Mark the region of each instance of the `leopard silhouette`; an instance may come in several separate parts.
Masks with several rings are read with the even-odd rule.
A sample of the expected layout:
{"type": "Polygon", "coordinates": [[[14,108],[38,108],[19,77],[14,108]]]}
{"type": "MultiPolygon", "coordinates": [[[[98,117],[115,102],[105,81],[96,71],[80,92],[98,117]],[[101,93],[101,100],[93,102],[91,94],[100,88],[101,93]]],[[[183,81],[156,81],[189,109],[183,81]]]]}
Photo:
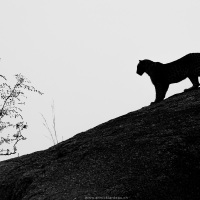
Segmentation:
{"type": "Polygon", "coordinates": [[[192,89],[197,89],[199,86],[198,76],[200,76],[200,53],[190,53],[192,54],[188,54],[181,58],[172,62],[164,64],[159,62],[154,62],[150,60],[144,59],[146,60],[140,60],[138,65],[137,66],[137,74],[142,75],[144,74],[142,73],[147,73],[150,77],[153,84],[155,88],[156,93],[156,97],[155,101],[150,104],[157,103],[161,101],[165,98],[165,96],[170,84],[175,83],[177,83],[187,78],[192,82],[193,86],[189,88],[184,90],[185,91],[194,90],[192,89]]]}

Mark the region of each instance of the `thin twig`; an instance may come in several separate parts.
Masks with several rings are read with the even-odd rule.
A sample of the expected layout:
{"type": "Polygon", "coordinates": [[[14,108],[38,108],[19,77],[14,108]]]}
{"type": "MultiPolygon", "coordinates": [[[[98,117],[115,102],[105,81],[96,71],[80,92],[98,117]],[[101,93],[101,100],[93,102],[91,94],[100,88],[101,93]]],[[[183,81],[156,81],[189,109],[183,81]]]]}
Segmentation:
{"type": "Polygon", "coordinates": [[[55,141],[53,137],[53,135],[51,131],[45,118],[43,115],[44,114],[41,114],[43,118],[45,123],[42,124],[46,127],[50,134],[54,145],[55,145],[55,141]]]}
{"type": "Polygon", "coordinates": [[[17,83],[14,87],[10,94],[5,100],[0,112],[1,116],[0,117],[0,121],[4,115],[3,116],[3,111],[7,101],[12,95],[16,88],[21,85],[21,83],[17,83]]]}
{"type": "Polygon", "coordinates": [[[54,102],[53,100],[52,108],[53,122],[53,127],[56,140],[57,145],[58,143],[57,133],[56,130],[55,117],[55,111],[54,102]]]}

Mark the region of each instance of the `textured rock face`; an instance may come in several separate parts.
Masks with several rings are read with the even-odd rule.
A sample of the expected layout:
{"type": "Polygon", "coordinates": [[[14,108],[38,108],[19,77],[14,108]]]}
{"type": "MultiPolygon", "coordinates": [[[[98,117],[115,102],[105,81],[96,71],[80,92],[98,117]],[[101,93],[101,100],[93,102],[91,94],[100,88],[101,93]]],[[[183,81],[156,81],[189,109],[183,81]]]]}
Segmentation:
{"type": "Polygon", "coordinates": [[[200,199],[200,90],[196,90],[189,92],[176,95],[154,105],[145,107],[139,110],[109,121],[85,132],[78,134],[72,138],[61,143],[46,150],[0,162],[0,200],[32,200],[53,199],[57,200],[88,199],[140,199],[165,200],[200,199]]]}

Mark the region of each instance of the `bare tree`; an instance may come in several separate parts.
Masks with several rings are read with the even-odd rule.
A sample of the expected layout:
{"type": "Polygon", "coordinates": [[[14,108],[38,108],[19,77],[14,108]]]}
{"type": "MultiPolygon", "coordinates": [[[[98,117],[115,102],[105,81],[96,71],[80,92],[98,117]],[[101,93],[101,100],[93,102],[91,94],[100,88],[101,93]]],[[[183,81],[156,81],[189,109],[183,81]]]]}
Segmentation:
{"type": "MultiPolygon", "coordinates": [[[[37,90],[32,86],[30,84],[31,82],[21,74],[16,74],[15,77],[17,81],[13,88],[5,82],[3,82],[0,86],[0,98],[2,101],[0,104],[1,105],[0,112],[0,134],[3,134],[4,131],[9,128],[12,128],[16,130],[14,134],[11,135],[9,134],[5,136],[1,136],[0,145],[0,155],[8,155],[15,154],[17,151],[17,146],[16,148],[17,143],[21,140],[25,140],[26,139],[22,134],[22,130],[27,128],[28,126],[26,122],[25,123],[22,114],[22,110],[21,106],[26,104],[25,103],[25,99],[27,98],[25,94],[25,90],[28,91],[36,92],[42,95],[43,93],[38,90],[37,90]]],[[[5,79],[6,80],[5,76],[0,75],[5,79]]]]}

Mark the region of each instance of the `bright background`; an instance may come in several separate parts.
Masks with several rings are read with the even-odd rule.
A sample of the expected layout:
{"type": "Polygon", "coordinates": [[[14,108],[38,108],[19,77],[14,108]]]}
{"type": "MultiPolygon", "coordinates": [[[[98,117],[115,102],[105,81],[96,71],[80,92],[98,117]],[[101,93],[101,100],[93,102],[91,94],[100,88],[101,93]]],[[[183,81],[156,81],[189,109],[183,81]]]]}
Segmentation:
{"type": "MultiPolygon", "coordinates": [[[[56,127],[59,141],[65,140],[80,132],[85,131],[97,125],[150,104],[155,98],[154,88],[147,74],[141,77],[136,74],[136,69],[139,59],[148,59],[165,63],[175,60],[189,53],[200,51],[200,2],[196,0],[169,0],[165,1],[155,0],[71,0],[11,0],[7,1],[0,1],[0,74],[5,75],[10,81],[15,73],[21,73],[32,81],[32,85],[45,93],[43,96],[27,93],[28,98],[24,111],[24,115],[29,127],[24,133],[28,140],[19,142],[18,149],[19,155],[25,154],[44,149],[53,145],[49,132],[43,125],[42,113],[48,121],[50,126],[52,125],[51,104],[54,99],[56,119],[56,127]]],[[[186,80],[178,84],[171,85],[166,97],[181,91],[190,86],[190,81],[186,80]]],[[[1,156],[0,160],[11,158],[15,156],[1,156]]]]}

